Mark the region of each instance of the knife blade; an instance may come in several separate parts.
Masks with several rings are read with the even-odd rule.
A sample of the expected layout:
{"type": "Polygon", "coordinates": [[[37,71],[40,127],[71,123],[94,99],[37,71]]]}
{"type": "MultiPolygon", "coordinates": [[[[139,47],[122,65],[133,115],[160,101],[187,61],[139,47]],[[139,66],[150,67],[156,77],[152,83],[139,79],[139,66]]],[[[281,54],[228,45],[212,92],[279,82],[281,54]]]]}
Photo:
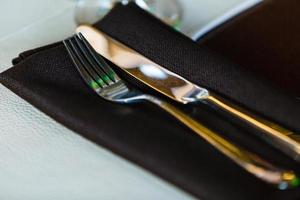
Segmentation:
{"type": "Polygon", "coordinates": [[[164,95],[180,103],[185,104],[196,102],[201,102],[210,105],[217,110],[229,113],[231,115],[245,122],[254,128],[260,130],[257,135],[290,157],[299,162],[300,162],[300,141],[296,139],[296,134],[289,130],[279,125],[261,118],[231,103],[208,90],[207,89],[194,84],[180,76],[166,69],[125,45],[115,40],[97,29],[87,25],[81,25],[75,31],[82,33],[87,40],[95,50],[98,53],[110,61],[130,75],[140,81],[164,95]]]}

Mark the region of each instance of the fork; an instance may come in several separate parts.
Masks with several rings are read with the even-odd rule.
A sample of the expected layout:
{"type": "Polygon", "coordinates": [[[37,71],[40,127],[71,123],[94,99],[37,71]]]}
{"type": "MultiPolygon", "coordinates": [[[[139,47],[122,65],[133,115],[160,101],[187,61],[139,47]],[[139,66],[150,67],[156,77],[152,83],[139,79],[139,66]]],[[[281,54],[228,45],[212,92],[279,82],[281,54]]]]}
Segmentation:
{"type": "Polygon", "coordinates": [[[295,173],[290,170],[284,170],[269,163],[253,153],[246,150],[232,143],[211,130],[182,111],[171,104],[156,97],[142,92],[134,88],[128,86],[113,70],[103,57],[94,50],[81,33],[79,33],[63,41],[64,44],[79,73],[87,84],[91,88],[101,97],[106,100],[117,103],[129,104],[144,101],[149,101],[156,105],[171,115],[183,124],[190,128],[193,131],[226,156],[248,172],[265,182],[274,185],[282,190],[298,186],[299,180],[295,173]]]}

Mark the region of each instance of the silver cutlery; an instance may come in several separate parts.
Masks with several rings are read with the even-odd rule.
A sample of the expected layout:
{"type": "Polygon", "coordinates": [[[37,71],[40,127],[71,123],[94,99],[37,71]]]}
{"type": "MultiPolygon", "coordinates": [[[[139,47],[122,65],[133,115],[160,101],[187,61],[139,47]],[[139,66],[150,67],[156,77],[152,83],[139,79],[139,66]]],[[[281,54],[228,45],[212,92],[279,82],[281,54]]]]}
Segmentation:
{"type": "Polygon", "coordinates": [[[90,26],[82,25],[77,28],[77,32],[81,32],[96,51],[98,53],[119,67],[127,73],[140,81],[166,96],[180,103],[185,104],[198,102],[207,104],[216,110],[231,114],[233,116],[238,118],[260,131],[257,135],[287,155],[299,162],[300,162],[300,141],[298,135],[289,130],[286,129],[279,125],[256,116],[245,110],[231,103],[202,87],[200,87],[192,83],[180,76],[164,68],[148,59],[134,50],[115,40],[98,30],[90,26]]]}
{"type": "Polygon", "coordinates": [[[90,45],[80,33],[64,41],[64,43],[78,71],[86,83],[101,97],[106,100],[113,102],[126,104],[139,102],[142,101],[149,101],[156,105],[171,115],[183,124],[184,124],[226,156],[251,174],[268,183],[274,185],[283,190],[289,188],[296,187],[298,182],[298,178],[293,171],[283,169],[276,167],[265,161],[256,155],[228,141],[192,118],[171,104],[156,97],[142,92],[136,89],[127,86],[125,82],[120,78],[106,62],[90,45]]]}

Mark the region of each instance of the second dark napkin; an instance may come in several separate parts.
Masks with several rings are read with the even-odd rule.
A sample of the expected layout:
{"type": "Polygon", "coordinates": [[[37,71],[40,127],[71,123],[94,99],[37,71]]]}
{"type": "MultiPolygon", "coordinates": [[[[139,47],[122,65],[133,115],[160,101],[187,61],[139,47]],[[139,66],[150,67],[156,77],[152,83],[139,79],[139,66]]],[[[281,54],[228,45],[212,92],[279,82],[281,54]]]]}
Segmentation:
{"type": "MultiPolygon", "coordinates": [[[[7,87],[58,121],[86,137],[133,161],[197,196],[206,199],[298,199],[300,195],[300,190],[280,191],[265,184],[246,173],[186,128],[169,116],[151,104],[142,104],[127,106],[115,104],[102,100],[89,89],[81,79],[62,44],[57,43],[52,45],[23,53],[20,57],[14,60],[15,66],[0,75],[0,81],[7,87]]],[[[126,6],[118,6],[95,26],[156,62],[194,82],[218,92],[255,111],[296,130],[300,130],[298,122],[300,114],[298,101],[274,88],[260,78],[248,73],[242,68],[230,62],[199,46],[189,39],[165,25],[133,4],[126,6]]],[[[203,120],[208,120],[213,128],[222,132],[229,131],[238,134],[243,131],[232,125],[224,123],[216,116],[209,113],[204,109],[198,108],[197,112],[201,111],[203,120]]],[[[278,163],[297,170],[299,166],[271,148],[266,147],[261,153],[278,163]]],[[[262,148],[264,144],[256,144],[262,148]]]]}
{"type": "Polygon", "coordinates": [[[244,13],[213,31],[211,35],[204,37],[205,41],[199,38],[199,42],[203,43],[210,48],[241,65],[254,72],[262,75],[283,89],[297,95],[300,99],[300,25],[299,21],[300,15],[300,0],[274,0],[272,1],[264,1],[258,5],[255,9],[250,9],[250,12],[244,13]]]}

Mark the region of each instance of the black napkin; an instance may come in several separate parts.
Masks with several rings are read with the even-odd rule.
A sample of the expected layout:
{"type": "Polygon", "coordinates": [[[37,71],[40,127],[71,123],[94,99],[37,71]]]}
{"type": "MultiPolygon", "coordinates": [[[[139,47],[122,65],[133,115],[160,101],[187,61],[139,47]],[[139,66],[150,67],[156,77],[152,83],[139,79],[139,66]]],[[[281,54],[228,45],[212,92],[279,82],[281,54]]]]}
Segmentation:
{"type": "MultiPolygon", "coordinates": [[[[99,144],[104,146],[160,176],[200,198],[211,199],[298,199],[300,195],[300,190],[280,191],[260,181],[237,166],[188,129],[152,104],[147,103],[131,105],[118,105],[103,100],[87,87],[76,70],[61,42],[51,45],[22,53],[14,62],[15,66],[0,75],[0,80],[4,85],[23,98],[64,125],[99,144]]],[[[297,100],[272,87],[267,83],[234,64],[199,46],[189,39],[165,25],[133,4],[125,6],[118,5],[101,21],[94,26],[143,54],[152,60],[198,84],[209,88],[247,107],[296,130],[300,130],[298,122],[300,113],[297,100]]],[[[239,140],[273,162],[300,172],[298,165],[271,147],[249,135],[247,130],[225,121],[207,108],[200,105],[196,107],[187,107],[186,109],[203,121],[211,128],[224,134],[230,132],[232,140],[239,140]]],[[[149,90],[139,83],[129,80],[133,84],[143,89],[149,90]]]]}
{"type": "Polygon", "coordinates": [[[300,98],[300,25],[299,21],[300,15],[300,0],[275,0],[273,1],[264,1],[258,5],[256,9],[251,9],[251,12],[244,13],[232,20],[213,31],[210,35],[203,38],[199,38],[199,42],[203,43],[210,48],[254,72],[262,75],[283,89],[292,93],[300,98]]]}

